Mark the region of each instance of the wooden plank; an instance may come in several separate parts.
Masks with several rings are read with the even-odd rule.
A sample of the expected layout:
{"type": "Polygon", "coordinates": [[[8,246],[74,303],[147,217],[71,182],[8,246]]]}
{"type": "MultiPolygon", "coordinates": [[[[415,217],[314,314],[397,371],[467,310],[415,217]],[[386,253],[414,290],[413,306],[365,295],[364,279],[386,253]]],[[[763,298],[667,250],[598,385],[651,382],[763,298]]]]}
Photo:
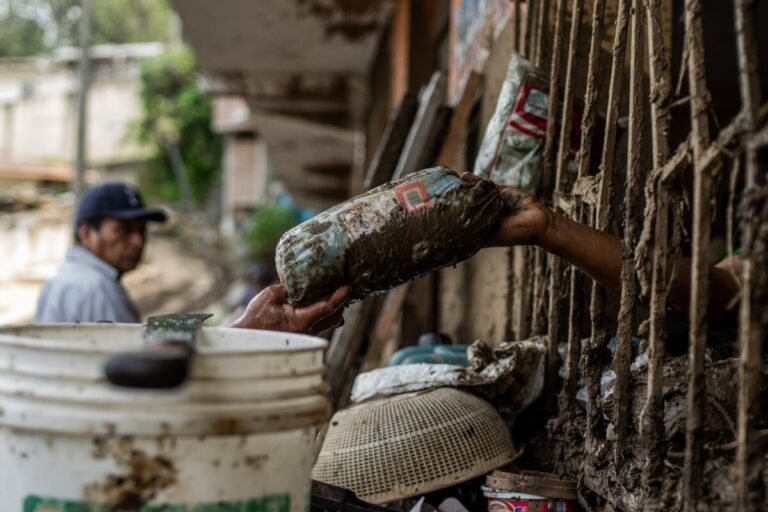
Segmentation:
{"type": "Polygon", "coordinates": [[[528,0],[526,3],[526,7],[524,47],[521,51],[522,55],[526,56],[529,61],[533,62],[535,42],[534,26],[534,22],[536,18],[536,13],[541,0],[528,0]]]}
{"type": "Polygon", "coordinates": [[[345,406],[348,399],[348,392],[359,368],[358,358],[362,347],[370,329],[371,319],[375,312],[376,306],[374,298],[351,304],[348,312],[345,316],[345,323],[343,327],[335,330],[327,357],[327,367],[326,380],[331,388],[332,405],[334,411],[345,406]]]}
{"type": "Polygon", "coordinates": [[[768,126],[765,127],[749,139],[749,144],[752,149],[757,150],[762,148],[768,145],[768,126]]]}
{"type": "Polygon", "coordinates": [[[696,168],[703,173],[711,174],[711,168],[715,165],[719,163],[721,158],[724,153],[728,153],[728,149],[738,142],[743,134],[745,126],[744,117],[740,115],[735,118],[731,123],[721,130],[716,140],[710,144],[707,138],[706,147],[695,159],[696,168]]]}
{"type": "MultiPolygon", "coordinates": [[[[664,430],[663,415],[664,410],[662,376],[666,336],[665,324],[667,309],[667,264],[669,253],[668,219],[669,215],[669,193],[659,180],[657,174],[653,174],[647,179],[655,193],[647,198],[652,207],[645,210],[650,213],[645,220],[654,226],[651,280],[648,382],[646,392],[646,404],[641,417],[641,437],[646,450],[643,471],[643,485],[646,496],[657,496],[661,488],[664,456],[663,451],[664,430]]],[[[646,3],[647,31],[647,43],[651,89],[655,92],[651,95],[651,122],[653,166],[659,169],[669,158],[669,138],[671,86],[671,77],[661,20],[662,16],[660,0],[651,0],[646,3]]],[[[645,506],[649,505],[648,497],[645,506]]]]}
{"type": "MultiPolygon", "coordinates": [[[[595,228],[601,230],[608,230],[613,214],[611,203],[612,187],[615,163],[616,131],[618,123],[620,101],[623,89],[629,14],[629,0],[619,0],[614,39],[607,114],[601,163],[600,182],[595,219],[595,228]]],[[[582,353],[580,368],[587,384],[588,397],[587,406],[587,447],[591,449],[595,439],[601,437],[603,428],[602,413],[599,403],[600,379],[602,372],[601,358],[608,340],[605,313],[606,291],[599,283],[593,281],[590,300],[591,332],[589,341],[582,353]]]]}
{"type": "MultiPolygon", "coordinates": [[[[565,36],[566,26],[565,20],[566,16],[566,0],[557,0],[557,5],[555,23],[555,31],[549,77],[548,109],[545,144],[542,158],[543,162],[542,191],[545,195],[550,193],[555,170],[556,132],[558,124],[560,102],[563,44],[565,36]]],[[[559,184],[555,183],[554,188],[556,192],[560,190],[559,184]]]]}
{"type": "MultiPolygon", "coordinates": [[[[758,429],[761,419],[760,392],[762,351],[767,329],[764,312],[768,306],[765,297],[768,281],[765,277],[766,257],[764,248],[768,242],[763,226],[768,222],[768,204],[753,199],[748,204],[742,227],[745,244],[745,257],[742,261],[742,291],[740,317],[740,347],[737,455],[735,464],[737,488],[737,510],[747,512],[757,511],[764,508],[766,501],[766,492],[763,479],[765,469],[764,450],[758,429]]],[[[737,0],[734,4],[742,110],[747,131],[750,135],[756,132],[760,121],[761,85],[757,66],[758,58],[755,24],[755,1],[737,0]]],[[[757,198],[765,195],[767,186],[764,168],[761,172],[758,160],[758,149],[768,143],[768,126],[747,142],[745,165],[747,191],[745,197],[757,198]]]]}
{"type": "MultiPolygon", "coordinates": [[[[559,85],[560,65],[565,28],[565,0],[559,0],[556,23],[556,34],[550,78],[549,111],[547,126],[547,136],[544,153],[545,157],[544,191],[548,192],[548,180],[552,175],[552,152],[555,148],[554,141],[557,125],[561,128],[555,164],[556,174],[554,186],[555,194],[561,192],[564,184],[565,167],[569,156],[571,122],[574,100],[574,72],[577,56],[578,37],[584,0],[573,0],[570,32],[567,55],[565,78],[565,96],[562,113],[558,124],[557,106],[559,102],[559,85]]],[[[553,410],[555,405],[554,400],[560,360],[558,349],[561,335],[560,322],[566,299],[569,295],[567,286],[572,282],[566,278],[567,265],[565,261],[555,256],[550,256],[549,302],[548,307],[548,346],[547,369],[545,384],[545,404],[553,410]]]]}
{"type": "Polygon", "coordinates": [[[584,0],[573,0],[571,8],[571,24],[567,52],[563,108],[559,124],[560,130],[556,163],[555,190],[562,190],[566,180],[567,166],[569,159],[571,134],[572,130],[573,111],[575,100],[575,70],[579,56],[579,34],[584,7],[584,0]]]}
{"type": "Polygon", "coordinates": [[[453,112],[446,137],[439,155],[436,161],[437,165],[450,167],[455,159],[457,150],[461,144],[462,137],[473,108],[477,101],[479,91],[481,90],[483,79],[483,75],[477,72],[472,71],[469,76],[462,95],[453,112]]]}
{"type": "Polygon", "coordinates": [[[702,0],[685,0],[685,41],[688,58],[688,80],[691,96],[690,110],[692,131],[692,147],[695,165],[694,171],[693,226],[690,306],[689,355],[689,378],[688,385],[686,439],[682,494],[685,510],[692,512],[699,509],[704,461],[703,447],[705,394],[704,354],[706,345],[707,323],[707,309],[709,293],[709,270],[708,251],[710,239],[712,192],[712,175],[697,164],[710,142],[708,113],[709,105],[709,95],[706,87],[702,11],[702,0]]]}
{"type": "Polygon", "coordinates": [[[396,321],[405,301],[410,287],[410,283],[406,283],[391,291],[387,295],[372,332],[370,343],[361,368],[362,372],[370,371],[378,367],[383,363],[381,357],[396,321]]]}
{"type": "Polygon", "coordinates": [[[536,18],[536,27],[533,34],[535,41],[533,56],[534,65],[541,70],[546,59],[545,45],[548,40],[548,29],[550,5],[550,0],[536,0],[537,7],[536,18]]]}
{"type": "Polygon", "coordinates": [[[521,26],[521,0],[514,0],[514,32],[513,36],[514,42],[514,50],[519,53],[521,52],[522,41],[521,26]]]}
{"type": "MultiPolygon", "coordinates": [[[[575,206],[571,208],[575,221],[583,223],[586,219],[586,204],[597,205],[596,183],[595,176],[589,176],[589,168],[597,107],[601,46],[604,30],[603,20],[605,9],[605,0],[593,0],[592,11],[592,30],[590,36],[590,48],[589,52],[584,114],[582,118],[580,149],[577,157],[578,169],[578,178],[571,191],[575,196],[575,206]]],[[[560,409],[573,411],[576,407],[576,396],[579,374],[579,362],[581,354],[580,328],[581,318],[581,292],[584,286],[585,276],[579,269],[572,265],[570,269],[570,283],[568,341],[563,390],[560,400],[560,409]]]]}
{"type": "Polygon", "coordinates": [[[668,188],[671,184],[678,179],[686,165],[690,163],[692,158],[691,149],[690,137],[679,145],[671,157],[665,162],[661,168],[653,171],[655,173],[660,173],[660,183],[668,188]]]}
{"type": "Polygon", "coordinates": [[[445,99],[446,79],[442,72],[436,71],[420,96],[419,107],[414,121],[399,159],[396,169],[392,178],[397,179],[410,173],[419,170],[419,165],[423,162],[425,151],[425,143],[431,132],[439,110],[445,99]]]}
{"type": "Polygon", "coordinates": [[[590,171],[591,155],[594,133],[594,128],[597,111],[598,87],[598,81],[600,77],[600,57],[604,28],[605,0],[594,0],[592,8],[592,31],[590,37],[590,48],[588,62],[587,82],[586,87],[584,113],[582,117],[581,137],[579,149],[578,163],[579,167],[578,174],[579,179],[588,176],[590,171]]]}
{"type": "Polygon", "coordinates": [[[631,415],[631,375],[630,371],[631,357],[631,340],[638,299],[637,277],[634,265],[634,249],[637,245],[640,218],[643,176],[642,162],[644,107],[645,100],[643,92],[644,46],[644,20],[645,14],[641,0],[633,0],[630,36],[630,72],[628,150],[627,173],[624,196],[624,233],[622,248],[622,259],[620,305],[617,332],[617,345],[614,355],[612,365],[616,378],[614,389],[615,425],[616,442],[614,452],[614,460],[617,465],[621,464],[626,449],[631,415]]]}
{"type": "Polygon", "coordinates": [[[416,170],[427,168],[434,166],[437,158],[443,146],[453,112],[453,109],[445,105],[441,105],[438,110],[429,132],[424,141],[421,161],[416,164],[416,170]]]}
{"type": "Polygon", "coordinates": [[[413,93],[409,93],[404,96],[398,109],[391,118],[368,168],[363,184],[364,190],[368,190],[384,183],[392,177],[416,114],[418,103],[416,97],[413,93]]]}

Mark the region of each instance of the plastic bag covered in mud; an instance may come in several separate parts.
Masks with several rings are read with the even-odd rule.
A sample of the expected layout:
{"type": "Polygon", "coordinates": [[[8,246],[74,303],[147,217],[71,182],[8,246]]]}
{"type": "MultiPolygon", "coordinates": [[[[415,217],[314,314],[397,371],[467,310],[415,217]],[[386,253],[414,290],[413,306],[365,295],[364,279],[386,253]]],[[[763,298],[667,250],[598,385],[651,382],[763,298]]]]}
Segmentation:
{"type": "MultiPolygon", "coordinates": [[[[487,126],[474,167],[474,174],[492,180],[498,184],[518,188],[535,194],[540,183],[543,168],[542,153],[546,136],[548,109],[548,84],[546,75],[535,69],[531,63],[514,52],[507,73],[497,104],[496,109],[487,126]]],[[[575,107],[574,111],[570,153],[574,157],[580,143],[580,128],[581,108],[575,107]]],[[[569,162],[569,170],[575,172],[575,165],[569,162]]]]}
{"type": "Polygon", "coordinates": [[[276,265],[290,302],[295,305],[306,305],[326,296],[342,285],[351,285],[351,300],[358,300],[394,287],[432,270],[458,263],[476,253],[497,225],[502,208],[502,199],[497,187],[490,181],[466,182],[450,169],[439,167],[420,171],[351,199],[326,211],[290,230],[279,241],[276,253],[276,265]]]}

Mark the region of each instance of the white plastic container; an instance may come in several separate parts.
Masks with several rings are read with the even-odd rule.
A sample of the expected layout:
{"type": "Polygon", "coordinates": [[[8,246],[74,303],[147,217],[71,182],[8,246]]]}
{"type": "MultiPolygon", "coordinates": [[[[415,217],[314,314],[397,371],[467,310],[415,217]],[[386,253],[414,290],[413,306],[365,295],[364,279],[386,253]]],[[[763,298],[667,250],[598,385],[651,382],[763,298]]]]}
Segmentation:
{"type": "Polygon", "coordinates": [[[323,380],[323,354],[327,343],[320,338],[276,332],[203,327],[197,337],[197,352],[188,384],[175,391],[126,390],[111,386],[102,376],[103,363],[114,352],[138,350],[143,345],[140,325],[78,324],[0,329],[0,512],[43,512],[129,510],[176,512],[222,511],[303,512],[308,508],[313,448],[317,426],[327,420],[329,410],[323,380]]]}

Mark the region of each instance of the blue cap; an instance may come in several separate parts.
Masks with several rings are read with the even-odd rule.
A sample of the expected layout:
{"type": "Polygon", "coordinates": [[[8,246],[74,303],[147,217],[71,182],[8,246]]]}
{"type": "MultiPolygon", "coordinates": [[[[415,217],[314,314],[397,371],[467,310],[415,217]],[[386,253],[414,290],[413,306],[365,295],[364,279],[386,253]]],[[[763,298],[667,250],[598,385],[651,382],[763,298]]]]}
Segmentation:
{"type": "Polygon", "coordinates": [[[79,203],[76,214],[76,223],[103,218],[111,218],[124,220],[135,219],[142,219],[163,222],[167,219],[167,214],[160,208],[146,208],[143,200],[139,192],[128,184],[117,182],[108,182],[92,188],[83,195],[79,203]]]}

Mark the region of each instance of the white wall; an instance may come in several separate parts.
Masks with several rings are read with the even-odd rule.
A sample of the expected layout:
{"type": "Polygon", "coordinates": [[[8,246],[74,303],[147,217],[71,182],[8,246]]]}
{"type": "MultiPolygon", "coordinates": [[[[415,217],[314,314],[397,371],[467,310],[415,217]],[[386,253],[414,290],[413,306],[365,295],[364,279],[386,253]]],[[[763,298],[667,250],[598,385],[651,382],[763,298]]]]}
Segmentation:
{"type": "MultiPolygon", "coordinates": [[[[0,162],[32,164],[57,165],[71,165],[75,152],[76,108],[77,82],[73,73],[64,69],[19,74],[0,65],[0,162]]],[[[141,107],[138,94],[140,85],[137,73],[101,72],[94,80],[89,91],[87,152],[90,167],[139,160],[147,154],[146,150],[137,143],[130,132],[141,116],[141,107]]]]}

